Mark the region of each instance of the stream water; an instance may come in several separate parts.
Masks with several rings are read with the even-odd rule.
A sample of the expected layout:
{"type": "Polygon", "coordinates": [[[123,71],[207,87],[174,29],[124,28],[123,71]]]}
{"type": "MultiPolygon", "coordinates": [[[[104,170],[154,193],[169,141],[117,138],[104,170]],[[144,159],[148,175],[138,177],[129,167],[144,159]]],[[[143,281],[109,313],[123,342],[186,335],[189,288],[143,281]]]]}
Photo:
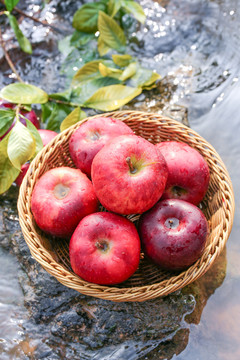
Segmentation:
{"type": "MultiPolygon", "coordinates": [[[[240,101],[240,59],[239,55],[240,39],[240,4],[238,0],[166,0],[160,1],[140,0],[148,19],[145,24],[138,27],[134,23],[128,28],[129,38],[129,52],[139,58],[143,65],[155,70],[163,76],[158,88],[142,95],[124,108],[161,112],[171,115],[188,124],[214,146],[228,168],[233,184],[236,203],[234,226],[225,250],[208,273],[196,282],[165,298],[139,304],[113,303],[84,296],[63,286],[50,276],[32,259],[23,239],[17,219],[16,205],[18,189],[14,186],[0,198],[0,360],[19,359],[64,359],[135,360],[139,359],[216,360],[238,360],[240,356],[240,244],[238,240],[240,228],[240,101]]],[[[32,56],[22,54],[15,45],[9,50],[23,79],[50,92],[63,90],[67,75],[60,71],[64,58],[58,51],[57,42],[63,36],[27,19],[20,18],[22,28],[31,39],[34,50],[32,56]]],[[[74,12],[84,1],[51,1],[41,10],[41,1],[33,0],[18,3],[24,9],[71,33],[70,23],[74,12]]],[[[0,48],[0,81],[1,87],[13,81],[13,75],[6,63],[0,48]]],[[[12,38],[11,30],[6,30],[3,37],[7,41],[12,38]]],[[[81,64],[79,57],[76,66],[81,64]]]]}

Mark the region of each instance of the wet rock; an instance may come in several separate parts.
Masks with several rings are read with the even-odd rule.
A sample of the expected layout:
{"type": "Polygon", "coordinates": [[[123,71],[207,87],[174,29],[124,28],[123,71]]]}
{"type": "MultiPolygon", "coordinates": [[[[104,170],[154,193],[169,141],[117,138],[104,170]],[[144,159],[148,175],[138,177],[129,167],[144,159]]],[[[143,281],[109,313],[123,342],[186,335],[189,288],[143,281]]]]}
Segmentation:
{"type": "MultiPolygon", "coordinates": [[[[155,113],[172,118],[189,127],[188,117],[188,113],[187,109],[184,105],[176,104],[174,101],[174,96],[177,96],[177,91],[176,78],[173,76],[166,76],[157,83],[156,88],[149,91],[145,91],[139,96],[128,104],[123,107],[123,110],[133,110],[138,111],[151,112],[155,113]]],[[[180,88],[178,91],[180,92],[180,88]]]]}

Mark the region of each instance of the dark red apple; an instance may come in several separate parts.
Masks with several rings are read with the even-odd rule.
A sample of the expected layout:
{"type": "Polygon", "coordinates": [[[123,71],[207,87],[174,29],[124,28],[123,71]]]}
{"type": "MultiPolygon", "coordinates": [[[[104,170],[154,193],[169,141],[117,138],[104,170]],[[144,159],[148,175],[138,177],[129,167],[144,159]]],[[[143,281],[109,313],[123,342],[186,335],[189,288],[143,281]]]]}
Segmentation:
{"type": "Polygon", "coordinates": [[[210,175],[209,174],[209,169],[207,163],[201,154],[196,150],[185,143],[172,141],[157,143],[156,146],[164,157],[167,164],[169,174],[165,190],[161,199],[167,199],[172,198],[181,199],[192,203],[198,205],[205,195],[208,188],[210,175]]]}
{"type": "Polygon", "coordinates": [[[159,202],[151,209],[140,217],[139,226],[139,232],[144,252],[148,258],[161,267],[170,270],[177,270],[184,269],[192,264],[201,256],[205,246],[208,234],[208,224],[205,217],[199,208],[192,204],[182,200],[176,199],[168,199],[159,202]]]}
{"type": "Polygon", "coordinates": [[[30,165],[30,163],[29,162],[25,163],[25,164],[21,166],[21,171],[20,173],[14,182],[16,183],[16,185],[20,186],[23,180],[24,176],[25,176],[30,165]]]}
{"type": "Polygon", "coordinates": [[[15,106],[15,104],[9,102],[3,99],[0,99],[0,108],[3,109],[13,109],[15,106]]]}
{"type": "Polygon", "coordinates": [[[166,164],[164,158],[153,144],[143,138],[133,135],[123,135],[113,139],[101,149],[95,157],[92,164],[92,180],[95,192],[102,205],[109,210],[121,214],[143,213],[152,207],[160,198],[164,190],[168,174],[166,164]]]}
{"type": "Polygon", "coordinates": [[[112,213],[104,212],[99,212],[87,216],[81,220],[71,238],[69,248],[70,260],[73,271],[86,281],[99,284],[110,285],[121,283],[126,280],[137,270],[140,259],[140,241],[138,233],[133,223],[129,220],[121,216],[112,213]]]}
{"type": "Polygon", "coordinates": [[[69,144],[69,148],[70,154],[77,168],[79,168],[90,177],[91,175],[91,166],[93,159],[100,149],[111,139],[117,136],[128,134],[133,134],[133,131],[123,122],[117,119],[101,117],[93,118],[87,121],[80,126],[73,134],[70,139],[69,144]]]}
{"type": "Polygon", "coordinates": [[[54,131],[50,130],[43,129],[39,129],[38,131],[41,137],[43,144],[43,146],[46,146],[57,134],[58,136],[58,133],[54,131]]]}
{"type": "MultiPolygon", "coordinates": [[[[38,129],[40,129],[40,123],[35,112],[33,110],[29,111],[21,110],[20,113],[22,115],[26,118],[38,129]]],[[[26,126],[26,120],[22,117],[21,116],[19,117],[22,124],[26,126]]]]}
{"type": "Polygon", "coordinates": [[[35,186],[32,194],[31,207],[36,223],[43,231],[56,236],[69,238],[82,218],[87,215],[97,211],[98,207],[98,201],[94,192],[91,181],[78,169],[74,169],[67,167],[59,167],[47,171],[39,180],[35,186]]]}

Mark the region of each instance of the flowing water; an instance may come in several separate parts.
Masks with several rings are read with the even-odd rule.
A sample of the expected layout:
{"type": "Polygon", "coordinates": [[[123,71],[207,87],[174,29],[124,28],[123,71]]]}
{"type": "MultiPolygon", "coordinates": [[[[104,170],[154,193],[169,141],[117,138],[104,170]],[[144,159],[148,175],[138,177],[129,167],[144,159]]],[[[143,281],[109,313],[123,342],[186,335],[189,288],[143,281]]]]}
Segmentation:
{"type": "MultiPolygon", "coordinates": [[[[22,237],[17,218],[16,202],[18,189],[13,187],[0,198],[0,359],[98,359],[104,360],[135,359],[236,360],[240,358],[240,244],[238,240],[240,219],[239,211],[240,201],[240,101],[240,58],[239,54],[240,40],[240,4],[238,0],[165,0],[161,1],[141,0],[147,18],[146,23],[139,27],[130,22],[126,30],[130,39],[128,52],[136,56],[143,65],[160,73],[162,79],[157,89],[142,95],[125,108],[167,113],[188,124],[214,146],[227,166],[234,186],[236,209],[233,229],[226,248],[214,265],[201,279],[172,295],[141,304],[117,304],[84,296],[64,287],[42,269],[31,257],[22,237]]],[[[63,90],[66,82],[65,74],[60,71],[63,57],[58,51],[57,42],[63,36],[30,20],[20,18],[22,29],[30,36],[34,49],[33,56],[23,55],[15,45],[9,50],[23,79],[50,92],[63,90]]],[[[68,34],[71,30],[70,23],[73,13],[85,1],[51,1],[41,10],[41,1],[19,1],[23,9],[51,22],[68,34]]],[[[0,83],[5,85],[13,81],[14,76],[7,66],[0,48],[0,83]]],[[[13,37],[8,29],[3,36],[6,41],[13,37]]]]}

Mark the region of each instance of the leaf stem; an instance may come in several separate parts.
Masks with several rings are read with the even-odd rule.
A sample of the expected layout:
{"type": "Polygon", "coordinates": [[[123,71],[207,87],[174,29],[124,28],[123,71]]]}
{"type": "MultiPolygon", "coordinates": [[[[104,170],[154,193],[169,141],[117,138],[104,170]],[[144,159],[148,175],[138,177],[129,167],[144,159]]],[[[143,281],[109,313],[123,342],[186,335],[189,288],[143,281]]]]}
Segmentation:
{"type": "MultiPolygon", "coordinates": [[[[14,7],[13,11],[15,11],[21,15],[32,20],[41,24],[44,26],[50,27],[54,31],[65,35],[68,32],[54,26],[50,24],[46,21],[45,20],[41,20],[37,18],[26,13],[20,9],[16,7],[14,7]]],[[[5,5],[4,0],[0,0],[0,2],[4,5],[5,5]]],[[[0,14],[1,15],[5,13],[3,10],[0,14]]]]}
{"type": "Polygon", "coordinates": [[[52,98],[53,97],[49,97],[48,100],[54,102],[61,104],[75,107],[79,107],[82,106],[82,105],[74,103],[61,100],[52,98]]]}
{"type": "Polygon", "coordinates": [[[0,26],[0,43],[2,47],[4,54],[6,60],[9,66],[15,75],[19,82],[23,82],[23,81],[17,71],[14,64],[13,63],[6,49],[4,40],[3,40],[1,28],[0,26]]]}
{"type": "Polygon", "coordinates": [[[21,104],[18,104],[17,109],[16,107],[16,112],[15,117],[16,115],[16,121],[19,121],[19,117],[20,113],[21,104]]]}

